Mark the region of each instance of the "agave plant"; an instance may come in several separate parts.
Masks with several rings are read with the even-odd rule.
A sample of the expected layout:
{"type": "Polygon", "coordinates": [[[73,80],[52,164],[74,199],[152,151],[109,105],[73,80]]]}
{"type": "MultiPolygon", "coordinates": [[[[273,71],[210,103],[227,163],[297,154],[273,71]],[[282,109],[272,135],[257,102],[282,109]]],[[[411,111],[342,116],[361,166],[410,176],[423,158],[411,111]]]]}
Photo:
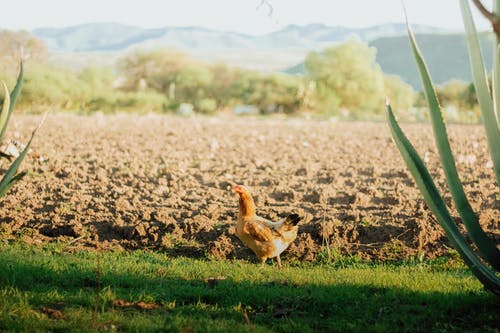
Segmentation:
{"type": "MultiPolygon", "coordinates": [[[[489,238],[479,224],[478,217],[469,204],[460,181],[450,146],[441,110],[430,75],[411,29],[408,24],[408,32],[411,45],[423,85],[424,91],[429,107],[434,134],[442,165],[450,191],[462,221],[472,242],[477,246],[478,253],[474,252],[471,246],[459,230],[423,161],[396,121],[389,102],[386,103],[386,111],[392,135],[401,154],[416,182],[427,204],[444,230],[451,243],[475,275],[487,289],[500,296],[500,279],[496,273],[500,271],[500,252],[493,240],[489,238]]],[[[487,17],[491,22],[497,35],[494,41],[493,89],[490,90],[476,31],[469,5],[467,0],[460,0],[460,5],[465,28],[472,72],[475,86],[486,130],[490,152],[493,162],[497,184],[500,185],[500,68],[499,64],[500,30],[498,31],[500,0],[495,0],[494,11],[489,13],[479,1],[474,1],[483,14],[491,14],[487,17]]]]}
{"type": "MultiPolygon", "coordinates": [[[[14,88],[10,94],[4,82],[1,80],[5,95],[0,115],[0,143],[4,139],[8,123],[21,89],[24,71],[22,62],[21,60],[19,74],[14,88]]],[[[25,172],[18,173],[18,170],[30,147],[32,141],[38,128],[33,131],[30,139],[20,154],[15,159],[9,167],[0,182],[0,197],[4,196],[11,187],[20,179],[25,175],[25,172]]]]}

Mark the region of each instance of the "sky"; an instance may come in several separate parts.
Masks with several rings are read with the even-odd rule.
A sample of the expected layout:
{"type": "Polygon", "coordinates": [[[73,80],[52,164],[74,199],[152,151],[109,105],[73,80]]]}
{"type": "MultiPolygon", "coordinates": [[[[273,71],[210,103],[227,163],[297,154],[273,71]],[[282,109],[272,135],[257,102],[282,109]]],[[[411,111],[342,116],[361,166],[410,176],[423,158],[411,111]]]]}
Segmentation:
{"type": "MultiPolygon", "coordinates": [[[[94,22],[114,22],[146,28],[153,28],[169,26],[199,26],[217,30],[231,31],[254,35],[264,34],[281,29],[290,24],[304,25],[314,23],[321,23],[334,26],[363,27],[384,23],[404,23],[404,16],[400,0],[267,0],[273,7],[272,14],[266,4],[260,5],[262,0],[88,0],[82,1],[60,0],[0,0],[1,7],[0,16],[0,28],[12,30],[30,30],[41,27],[61,27],[94,22]]],[[[463,30],[458,0],[405,0],[410,23],[428,25],[456,30],[463,30]]],[[[488,28],[487,23],[473,7],[478,28],[484,30],[488,28]]],[[[491,0],[486,0],[484,5],[491,6],[491,0]]]]}

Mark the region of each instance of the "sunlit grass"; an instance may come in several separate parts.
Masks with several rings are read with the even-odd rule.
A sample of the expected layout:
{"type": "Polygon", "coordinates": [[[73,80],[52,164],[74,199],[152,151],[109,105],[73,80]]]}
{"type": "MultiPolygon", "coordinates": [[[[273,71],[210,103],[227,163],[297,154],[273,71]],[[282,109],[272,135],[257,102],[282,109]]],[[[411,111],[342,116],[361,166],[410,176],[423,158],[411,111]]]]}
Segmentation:
{"type": "Polygon", "coordinates": [[[229,331],[255,332],[266,331],[297,332],[320,331],[450,331],[494,331],[498,325],[497,316],[500,306],[498,299],[483,290],[481,284],[463,267],[447,268],[442,263],[389,265],[358,263],[342,268],[329,265],[298,264],[279,272],[273,264],[261,269],[258,265],[244,261],[215,261],[186,258],[171,258],[164,254],[144,251],[102,253],[102,284],[96,327],[91,326],[97,288],[96,275],[96,251],[67,252],[62,245],[54,244],[41,247],[2,243],[0,249],[0,331],[83,331],[106,330],[129,331],[192,331],[196,332],[229,331]],[[117,306],[115,300],[146,303],[156,306],[152,309],[117,306]],[[53,318],[46,309],[56,309],[62,313],[62,318],[53,318]],[[214,285],[207,283],[207,278],[226,277],[214,285]]]}

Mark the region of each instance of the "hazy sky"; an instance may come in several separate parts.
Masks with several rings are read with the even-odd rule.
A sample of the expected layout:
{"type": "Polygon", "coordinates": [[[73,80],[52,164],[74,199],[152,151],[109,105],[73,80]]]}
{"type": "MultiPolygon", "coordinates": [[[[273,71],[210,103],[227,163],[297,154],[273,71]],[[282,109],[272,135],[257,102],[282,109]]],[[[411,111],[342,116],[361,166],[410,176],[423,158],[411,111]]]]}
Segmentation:
{"type": "MultiPolygon", "coordinates": [[[[390,22],[404,22],[401,0],[269,0],[274,9],[271,17],[266,5],[259,7],[261,0],[84,0],[80,1],[64,0],[1,0],[0,28],[13,29],[31,29],[39,27],[59,27],[92,22],[116,22],[143,27],[184,26],[195,25],[220,30],[227,30],[256,35],[278,30],[289,24],[323,23],[329,25],[340,25],[354,27],[361,27],[390,22]]],[[[411,22],[461,30],[462,26],[458,0],[405,0],[411,22]]],[[[478,28],[486,29],[489,25],[477,14],[478,28]]],[[[492,1],[485,1],[486,5],[490,5],[492,1]]]]}

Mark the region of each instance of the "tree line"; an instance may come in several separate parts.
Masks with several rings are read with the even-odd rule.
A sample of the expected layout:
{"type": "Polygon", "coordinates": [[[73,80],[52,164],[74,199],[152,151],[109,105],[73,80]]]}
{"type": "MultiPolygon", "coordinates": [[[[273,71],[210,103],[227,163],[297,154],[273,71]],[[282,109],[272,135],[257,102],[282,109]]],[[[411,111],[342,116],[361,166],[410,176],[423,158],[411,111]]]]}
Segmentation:
{"type": "MultiPolygon", "coordinates": [[[[0,31],[0,49],[5,50],[0,56],[0,78],[12,85],[14,79],[21,48],[26,59],[26,72],[22,98],[19,102],[20,108],[30,112],[40,112],[48,109],[77,111],[81,113],[130,111],[141,112],[175,112],[183,102],[192,105],[194,112],[208,114],[226,111],[240,105],[247,105],[257,108],[261,114],[303,114],[333,116],[348,119],[374,119],[383,117],[383,105],[385,97],[389,96],[395,109],[413,110],[414,119],[424,118],[422,97],[398,77],[384,74],[376,61],[376,50],[355,39],[315,52],[310,52],[304,62],[306,75],[295,75],[283,73],[263,73],[252,70],[231,67],[221,63],[213,64],[204,63],[176,50],[134,50],[120,57],[115,66],[90,66],[77,70],[57,66],[49,61],[49,53],[45,44],[27,32],[4,31],[0,31]]],[[[477,121],[479,117],[474,90],[469,83],[451,82],[437,89],[443,106],[452,111],[449,117],[462,121],[477,121]]]]}

